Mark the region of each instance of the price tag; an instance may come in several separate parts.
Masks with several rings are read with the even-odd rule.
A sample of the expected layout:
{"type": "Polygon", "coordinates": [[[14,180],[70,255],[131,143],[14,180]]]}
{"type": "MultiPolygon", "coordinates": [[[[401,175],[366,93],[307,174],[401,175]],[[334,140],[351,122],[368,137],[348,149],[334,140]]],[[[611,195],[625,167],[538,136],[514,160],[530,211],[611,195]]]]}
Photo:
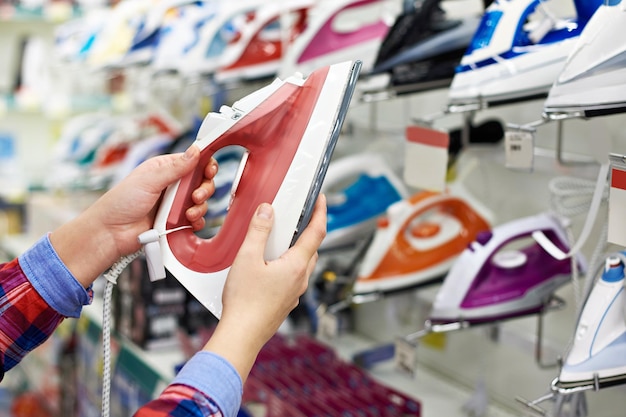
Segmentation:
{"type": "Polygon", "coordinates": [[[520,130],[507,130],[505,133],[505,156],[506,160],[505,164],[507,168],[532,171],[534,162],[534,131],[518,129],[520,130]]]}
{"type": "Polygon", "coordinates": [[[610,154],[610,188],[608,208],[608,242],[622,246],[626,246],[626,216],[623,215],[626,211],[626,157],[620,155],[610,154]]]}
{"type": "Polygon", "coordinates": [[[407,184],[416,188],[441,192],[445,190],[448,164],[449,133],[421,126],[409,126],[406,130],[406,141],[405,158],[404,179],[407,184]]]}
{"type": "Polygon", "coordinates": [[[447,343],[447,333],[443,332],[437,333],[439,332],[432,332],[427,334],[421,338],[421,343],[423,346],[427,346],[433,349],[441,351],[445,350],[447,343]]]}
{"type": "Polygon", "coordinates": [[[338,317],[334,314],[328,312],[324,312],[319,318],[317,330],[317,338],[321,340],[330,341],[336,338],[338,334],[339,328],[339,321],[338,317]]]}
{"type": "Polygon", "coordinates": [[[410,342],[403,338],[397,338],[395,343],[394,362],[396,369],[413,377],[415,375],[417,366],[417,356],[416,349],[417,347],[414,343],[410,342]]]}

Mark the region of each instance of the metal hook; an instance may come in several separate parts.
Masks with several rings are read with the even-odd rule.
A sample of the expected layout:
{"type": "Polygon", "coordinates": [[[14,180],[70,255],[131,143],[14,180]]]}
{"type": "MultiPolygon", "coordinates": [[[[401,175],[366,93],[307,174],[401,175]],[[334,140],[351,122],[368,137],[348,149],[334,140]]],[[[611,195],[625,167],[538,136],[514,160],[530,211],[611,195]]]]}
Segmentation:
{"type": "Polygon", "coordinates": [[[545,369],[556,367],[560,367],[562,364],[562,358],[558,356],[555,363],[543,363],[543,317],[546,312],[562,309],[566,304],[565,300],[553,294],[549,300],[546,303],[538,315],[537,320],[537,341],[535,351],[535,358],[536,362],[540,368],[545,369]]]}
{"type": "Polygon", "coordinates": [[[542,402],[553,399],[555,397],[555,393],[551,392],[543,396],[531,401],[519,396],[515,398],[515,400],[528,408],[532,411],[542,416],[546,416],[548,411],[538,406],[542,402]]]}

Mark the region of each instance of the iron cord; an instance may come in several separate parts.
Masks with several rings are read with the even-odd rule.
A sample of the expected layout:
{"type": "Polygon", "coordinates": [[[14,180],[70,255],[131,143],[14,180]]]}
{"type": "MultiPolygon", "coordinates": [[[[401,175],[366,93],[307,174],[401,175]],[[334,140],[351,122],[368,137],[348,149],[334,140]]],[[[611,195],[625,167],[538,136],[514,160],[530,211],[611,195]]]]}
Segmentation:
{"type": "Polygon", "coordinates": [[[126,267],[144,251],[140,250],[132,254],[122,257],[102,276],[107,280],[104,291],[103,310],[103,372],[102,395],[102,417],[109,417],[110,413],[110,398],[111,376],[111,343],[110,339],[111,333],[111,309],[113,286],[117,284],[117,280],[126,267]]]}

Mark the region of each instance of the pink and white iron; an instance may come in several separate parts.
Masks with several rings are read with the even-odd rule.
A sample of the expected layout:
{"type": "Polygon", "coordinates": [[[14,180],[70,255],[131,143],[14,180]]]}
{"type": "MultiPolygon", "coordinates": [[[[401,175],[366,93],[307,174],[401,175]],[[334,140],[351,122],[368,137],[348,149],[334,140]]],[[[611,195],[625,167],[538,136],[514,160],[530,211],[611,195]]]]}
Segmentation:
{"type": "Polygon", "coordinates": [[[222,65],[215,74],[215,80],[219,83],[226,83],[243,80],[255,80],[277,76],[280,63],[287,49],[292,43],[305,29],[309,10],[315,6],[316,0],[288,0],[279,2],[268,2],[254,13],[251,21],[242,27],[237,40],[229,45],[224,51],[220,59],[222,65]]]}
{"type": "Polygon", "coordinates": [[[350,103],[360,68],[360,62],[347,61],[318,69],[305,79],[298,74],[283,80],[277,79],[269,85],[235,102],[232,107],[223,106],[218,113],[209,113],[199,130],[195,144],[202,150],[199,168],[167,189],[155,220],[154,229],[142,234],[139,239],[144,245],[152,279],[164,277],[166,267],[212,314],[219,318],[222,310],[221,297],[223,286],[235,256],[245,236],[251,218],[259,203],[268,202],[274,206],[275,222],[267,244],[265,255],[266,259],[275,259],[291,245],[308,222],[350,103]],[[241,146],[247,149],[234,182],[230,207],[223,224],[217,234],[209,239],[201,239],[190,228],[184,214],[185,210],[193,204],[190,195],[203,179],[203,168],[218,150],[235,145],[241,146]]]}
{"type": "Polygon", "coordinates": [[[389,21],[393,21],[399,11],[395,1],[383,0],[321,0],[312,11],[304,32],[297,37],[284,56],[279,72],[279,76],[300,72],[307,74],[316,68],[337,62],[358,59],[363,62],[363,72],[367,72],[372,68],[379,48],[382,41],[389,29],[389,21]]]}
{"type": "Polygon", "coordinates": [[[362,261],[352,291],[353,295],[390,292],[408,288],[421,286],[441,281],[456,259],[467,246],[480,232],[489,231],[492,214],[461,187],[455,184],[454,192],[441,193],[423,191],[389,206],[386,216],[380,218],[374,237],[362,261]]]}
{"type": "MultiPolygon", "coordinates": [[[[572,271],[571,259],[558,260],[552,257],[539,243],[534,241],[533,234],[540,231],[555,245],[567,253],[569,245],[566,232],[561,220],[549,213],[543,213],[538,215],[518,219],[495,227],[492,231],[480,234],[463,252],[451,269],[435,299],[429,320],[431,325],[456,324],[470,325],[496,321],[538,313],[545,309],[557,289],[570,280],[572,271]]],[[[575,257],[580,271],[584,271],[587,264],[579,252],[575,257]]]]}

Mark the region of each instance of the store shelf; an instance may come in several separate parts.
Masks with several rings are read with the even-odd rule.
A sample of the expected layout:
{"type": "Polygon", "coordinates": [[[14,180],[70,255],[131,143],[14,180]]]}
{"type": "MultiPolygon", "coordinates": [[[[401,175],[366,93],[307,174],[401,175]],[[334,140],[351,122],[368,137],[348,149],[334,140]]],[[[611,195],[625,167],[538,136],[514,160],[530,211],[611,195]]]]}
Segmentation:
{"type": "Polygon", "coordinates": [[[52,120],[63,120],[67,119],[73,115],[98,111],[108,111],[113,109],[114,98],[108,95],[93,95],[73,96],[64,98],[56,97],[52,100],[44,98],[23,98],[18,95],[0,95],[0,120],[5,116],[12,116],[16,114],[21,114],[44,118],[52,120]]]}
{"type": "MultiPolygon", "coordinates": [[[[376,367],[370,374],[379,382],[419,400],[425,410],[423,416],[445,415],[450,416],[461,415],[463,406],[472,396],[472,390],[442,376],[423,366],[418,367],[415,378],[408,377],[394,369],[393,364],[389,362],[376,367]]],[[[185,360],[179,349],[157,350],[147,351],[124,339],[114,338],[116,356],[128,373],[137,376],[136,384],[141,385],[142,389],[156,396],[173,378],[177,369],[185,360]]],[[[103,306],[101,298],[95,298],[92,304],[83,308],[83,315],[77,327],[82,337],[88,340],[94,350],[90,355],[100,355],[102,330],[103,306]]],[[[352,355],[358,351],[375,345],[376,341],[357,334],[343,334],[329,344],[345,361],[351,361],[352,355]]],[[[12,236],[0,239],[0,249],[13,256],[23,252],[33,243],[33,238],[26,236],[12,236]]],[[[491,417],[512,417],[511,411],[492,403],[489,408],[491,417]]],[[[34,362],[39,363],[43,360],[34,353],[34,362]]],[[[86,381],[87,385],[97,385],[97,381],[86,381]]]]}
{"type": "Polygon", "coordinates": [[[47,24],[54,25],[81,16],[82,12],[80,8],[68,2],[58,1],[48,3],[44,6],[40,6],[31,8],[19,5],[15,6],[11,4],[7,4],[0,6],[0,22],[4,25],[11,24],[16,25],[47,24]]]}

